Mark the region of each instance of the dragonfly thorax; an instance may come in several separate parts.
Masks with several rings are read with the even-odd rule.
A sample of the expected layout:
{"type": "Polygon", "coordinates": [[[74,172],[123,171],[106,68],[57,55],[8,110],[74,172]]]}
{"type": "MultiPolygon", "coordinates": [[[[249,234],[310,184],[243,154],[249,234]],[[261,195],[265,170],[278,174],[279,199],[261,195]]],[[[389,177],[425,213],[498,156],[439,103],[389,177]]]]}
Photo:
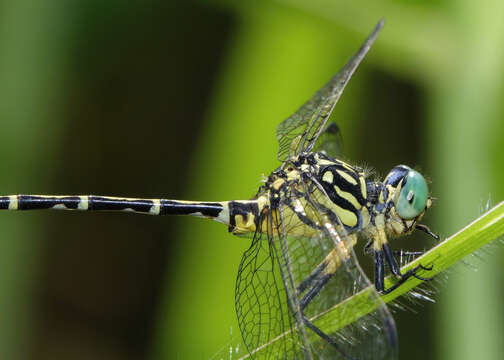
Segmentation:
{"type": "Polygon", "coordinates": [[[349,233],[362,229],[369,221],[366,177],[363,171],[340,160],[332,159],[320,152],[305,153],[291,158],[269,176],[264,186],[260,188],[256,198],[261,204],[267,204],[271,210],[281,212],[280,216],[289,218],[292,223],[296,223],[290,235],[301,235],[305,236],[309,233],[320,231],[325,222],[331,222],[339,229],[349,233]]]}
{"type": "Polygon", "coordinates": [[[255,197],[259,204],[259,211],[279,212],[278,216],[288,217],[295,225],[289,235],[306,235],[320,230],[326,221],[333,223],[339,230],[349,234],[361,231],[379,247],[386,241],[387,237],[394,237],[410,233],[432,202],[428,195],[426,182],[419,173],[404,165],[397,166],[392,170],[383,182],[371,180],[364,170],[337,159],[333,159],[321,152],[304,153],[289,159],[279,168],[271,173],[255,197]]]}

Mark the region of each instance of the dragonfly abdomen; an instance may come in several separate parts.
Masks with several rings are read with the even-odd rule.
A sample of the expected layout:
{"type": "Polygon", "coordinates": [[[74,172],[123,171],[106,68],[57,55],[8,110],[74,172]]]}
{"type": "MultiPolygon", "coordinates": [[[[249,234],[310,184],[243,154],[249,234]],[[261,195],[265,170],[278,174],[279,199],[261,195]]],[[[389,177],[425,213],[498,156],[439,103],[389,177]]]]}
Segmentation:
{"type": "Polygon", "coordinates": [[[227,210],[227,202],[210,202],[180,201],[161,199],[151,199],[129,198],[89,195],[69,195],[65,196],[55,195],[12,195],[0,197],[0,210],[41,210],[45,209],[64,210],[97,211],[120,211],[140,213],[155,215],[190,215],[217,218],[227,210]]]}
{"type": "Polygon", "coordinates": [[[188,201],[160,199],[125,198],[119,197],[87,195],[10,195],[8,196],[0,196],[0,210],[22,211],[27,210],[44,210],[48,209],[55,210],[98,211],[112,211],[129,212],[153,215],[188,215],[215,220],[228,226],[230,231],[236,234],[255,232],[256,228],[259,210],[258,202],[254,200],[236,201],[208,202],[188,201]]]}

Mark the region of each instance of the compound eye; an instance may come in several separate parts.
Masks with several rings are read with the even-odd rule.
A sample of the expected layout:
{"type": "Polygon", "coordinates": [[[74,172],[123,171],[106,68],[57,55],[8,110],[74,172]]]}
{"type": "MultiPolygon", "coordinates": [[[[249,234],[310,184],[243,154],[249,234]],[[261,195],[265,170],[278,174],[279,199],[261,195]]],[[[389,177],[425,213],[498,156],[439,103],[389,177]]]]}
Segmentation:
{"type": "Polygon", "coordinates": [[[423,176],[417,171],[410,169],[404,178],[401,190],[396,202],[396,209],[399,216],[403,219],[408,220],[417,217],[426,207],[428,196],[428,189],[427,184],[423,176]]]}

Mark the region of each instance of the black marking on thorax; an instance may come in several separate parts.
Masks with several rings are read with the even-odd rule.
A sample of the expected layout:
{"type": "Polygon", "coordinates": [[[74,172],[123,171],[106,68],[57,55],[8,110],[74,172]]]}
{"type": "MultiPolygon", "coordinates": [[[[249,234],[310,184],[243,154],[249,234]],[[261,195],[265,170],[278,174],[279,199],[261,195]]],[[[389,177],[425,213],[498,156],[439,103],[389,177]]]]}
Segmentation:
{"type": "Polygon", "coordinates": [[[336,193],[335,186],[339,188],[340,190],[351,194],[361,206],[365,206],[366,200],[362,195],[361,184],[358,171],[352,171],[342,165],[336,163],[333,165],[322,166],[317,176],[317,180],[322,186],[332,202],[344,209],[356,212],[358,211],[350,202],[336,193]],[[328,172],[332,173],[332,182],[327,182],[323,180],[323,176],[328,172]],[[356,181],[354,184],[345,179],[338,171],[343,172],[356,181]]]}

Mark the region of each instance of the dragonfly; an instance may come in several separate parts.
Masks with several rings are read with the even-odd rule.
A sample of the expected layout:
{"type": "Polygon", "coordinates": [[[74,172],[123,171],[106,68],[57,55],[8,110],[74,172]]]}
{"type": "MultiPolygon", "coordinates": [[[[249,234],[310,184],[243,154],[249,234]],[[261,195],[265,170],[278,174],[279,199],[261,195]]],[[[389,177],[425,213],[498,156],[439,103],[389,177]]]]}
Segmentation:
{"type": "Polygon", "coordinates": [[[419,230],[437,238],[420,220],[432,202],[425,179],[419,172],[405,165],[395,166],[383,181],[375,180],[367,171],[338,159],[339,128],[328,120],[350,79],[374,42],[384,23],[382,19],[358,50],[335,76],[292,115],[278,125],[277,130],[279,167],[269,175],[252,199],[212,202],[133,198],[87,195],[16,195],[0,196],[0,210],[36,210],[119,211],[155,215],[187,215],[215,220],[226,225],[230,233],[251,238],[251,246],[244,252],[238,271],[235,290],[235,306],[242,339],[247,353],[243,358],[264,359],[331,359],[362,360],[395,359],[398,355],[398,340],[394,320],[379,295],[392,292],[412,276],[424,281],[430,278],[419,275],[433,268],[421,265],[402,273],[395,253],[390,247],[389,240],[419,230]],[[373,304],[372,311],[340,329],[334,329],[321,321],[330,308],[367,288],[371,288],[367,301],[373,304]],[[374,257],[374,285],[368,278],[360,266],[353,248],[360,237],[368,241],[364,251],[374,257]],[[386,267],[395,278],[392,285],[385,287],[386,267]]]}

